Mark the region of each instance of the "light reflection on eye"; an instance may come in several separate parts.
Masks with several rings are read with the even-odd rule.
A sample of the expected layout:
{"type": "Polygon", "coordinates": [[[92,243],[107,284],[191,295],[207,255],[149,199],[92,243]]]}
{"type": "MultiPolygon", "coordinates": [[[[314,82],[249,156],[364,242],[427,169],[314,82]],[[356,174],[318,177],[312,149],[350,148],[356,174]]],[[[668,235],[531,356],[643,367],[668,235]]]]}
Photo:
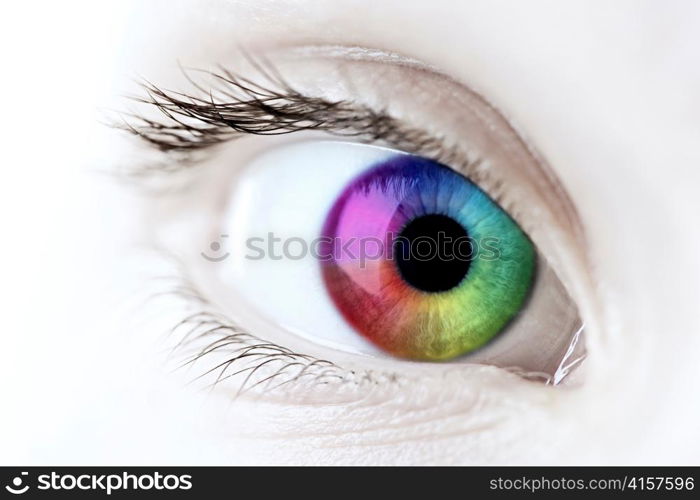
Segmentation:
{"type": "Polygon", "coordinates": [[[411,155],[397,155],[368,170],[349,184],[332,207],[323,228],[322,256],[331,256],[321,264],[324,281],[336,306],[357,331],[390,354],[413,359],[439,360],[452,358],[477,349],[495,337],[521,308],[531,286],[536,258],[533,246],[514,221],[479,188],[460,174],[433,161],[411,155]],[[489,249],[489,240],[495,247],[489,249]]]}

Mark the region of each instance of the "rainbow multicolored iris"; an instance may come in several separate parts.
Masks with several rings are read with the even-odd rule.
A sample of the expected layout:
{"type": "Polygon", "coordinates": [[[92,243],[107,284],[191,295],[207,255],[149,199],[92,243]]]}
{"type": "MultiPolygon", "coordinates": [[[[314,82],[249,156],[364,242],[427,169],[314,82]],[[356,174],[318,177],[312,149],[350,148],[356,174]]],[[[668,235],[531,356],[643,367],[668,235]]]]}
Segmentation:
{"type": "Polygon", "coordinates": [[[395,356],[423,360],[445,360],[471,352],[492,340],[522,308],[532,284],[536,262],[536,253],[530,240],[508,214],[471,181],[446,166],[418,156],[398,154],[370,168],[349,183],[332,206],[322,229],[322,274],[330,296],[340,312],[357,331],[377,346],[395,356]]]}

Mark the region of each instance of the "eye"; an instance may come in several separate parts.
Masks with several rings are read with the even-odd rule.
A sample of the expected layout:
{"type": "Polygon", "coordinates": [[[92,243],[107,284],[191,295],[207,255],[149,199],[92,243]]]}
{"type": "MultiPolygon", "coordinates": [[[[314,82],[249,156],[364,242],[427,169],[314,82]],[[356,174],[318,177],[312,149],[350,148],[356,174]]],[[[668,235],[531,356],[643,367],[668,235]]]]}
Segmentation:
{"type": "Polygon", "coordinates": [[[435,361],[448,360],[488,363],[554,374],[579,324],[577,310],[558,279],[516,222],[476,184],[451,168],[430,159],[386,148],[333,141],[305,141],[279,147],[259,155],[242,171],[229,197],[230,204],[222,231],[227,237],[231,257],[220,268],[222,281],[238,291],[240,300],[282,329],[323,345],[360,354],[435,361]]]}
{"type": "Polygon", "coordinates": [[[578,219],[575,210],[553,174],[497,110],[472,90],[414,61],[380,57],[360,51],[307,51],[302,48],[281,53],[274,66],[265,70],[252,60],[252,77],[243,77],[226,70],[212,74],[213,81],[193,82],[201,95],[165,91],[147,84],[148,103],[167,117],[165,121],[145,116],[127,128],[181,165],[204,164],[212,168],[182,170],[195,174],[200,185],[188,184],[190,202],[182,218],[204,220],[196,250],[183,247],[182,231],[163,243],[174,253],[185,256],[187,271],[200,295],[228,320],[223,330],[205,320],[204,349],[194,340],[190,347],[195,362],[206,352],[225,356],[211,371],[229,372],[232,361],[263,381],[287,372],[288,356],[298,356],[298,377],[306,377],[310,356],[365,370],[391,366],[442,373],[435,364],[485,364],[558,384],[583,357],[582,322],[568,290],[575,289],[581,247],[578,219]],[[259,356],[262,362],[248,367],[240,365],[259,356]],[[221,146],[209,164],[205,154],[221,146]],[[282,365],[278,374],[273,368],[274,361],[282,365]]]}

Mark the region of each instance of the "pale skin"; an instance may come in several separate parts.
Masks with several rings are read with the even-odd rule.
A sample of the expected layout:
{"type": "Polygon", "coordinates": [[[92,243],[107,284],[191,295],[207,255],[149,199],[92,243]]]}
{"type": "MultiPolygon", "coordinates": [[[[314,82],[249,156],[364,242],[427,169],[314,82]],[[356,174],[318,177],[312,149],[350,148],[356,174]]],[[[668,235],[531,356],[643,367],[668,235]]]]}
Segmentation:
{"type": "MultiPolygon", "coordinates": [[[[299,46],[361,47],[414,59],[474,88],[496,105],[546,161],[576,207],[585,238],[585,247],[569,249],[568,270],[574,297],[585,320],[588,356],[580,385],[574,388],[546,386],[520,379],[495,367],[481,371],[469,367],[448,376],[396,360],[356,361],[344,353],[303,344],[308,352],[340,364],[406,375],[412,383],[348,397],[332,404],[320,397],[303,402],[293,395],[241,398],[234,403],[224,389],[210,396],[182,386],[189,374],[161,369],[160,336],[168,322],[125,324],[111,311],[109,332],[99,339],[88,325],[67,335],[83,348],[72,364],[84,369],[56,368],[63,381],[95,396],[87,403],[77,396],[54,401],[57,424],[44,436],[71,452],[50,451],[37,444],[27,459],[107,463],[308,464],[696,464],[700,458],[700,400],[697,356],[700,351],[700,237],[697,227],[700,151],[697,90],[700,77],[700,10],[695,2],[494,2],[464,1],[243,2],[222,0],[136,3],[115,21],[125,28],[113,43],[116,55],[108,61],[116,82],[109,90],[129,88],[127,80],[136,73],[163,87],[182,82],[177,63],[201,67],[231,63],[236,47],[274,49],[299,46]],[[81,373],[102,363],[109,365],[86,383],[81,373]],[[105,350],[115,351],[106,361],[105,350]]],[[[129,248],[151,237],[133,237],[149,205],[124,186],[108,186],[101,210],[123,210],[126,223],[93,230],[108,233],[116,248],[129,248]]],[[[73,291],[101,311],[111,310],[115,293],[107,284],[113,281],[126,290],[146,274],[118,251],[106,254],[110,264],[101,266],[101,286],[73,291]]],[[[233,145],[207,160],[213,165],[238,152],[233,145]]],[[[182,224],[173,231],[183,240],[189,239],[182,224]]],[[[276,337],[261,324],[256,336],[276,337]]],[[[60,366],[71,366],[71,348],[60,366]]],[[[163,212],[146,225],[163,222],[163,212]]]]}

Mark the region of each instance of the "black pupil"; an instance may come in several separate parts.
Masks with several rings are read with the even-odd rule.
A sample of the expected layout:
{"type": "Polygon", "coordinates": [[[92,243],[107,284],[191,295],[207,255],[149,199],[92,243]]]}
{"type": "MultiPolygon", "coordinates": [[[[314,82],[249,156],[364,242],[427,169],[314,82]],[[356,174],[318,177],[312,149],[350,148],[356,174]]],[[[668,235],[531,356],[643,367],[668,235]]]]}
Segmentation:
{"type": "Polygon", "coordinates": [[[471,246],[465,228],[452,218],[437,213],[416,218],[407,224],[396,239],[393,246],[395,259],[402,277],[412,286],[420,290],[430,292],[441,292],[451,289],[459,284],[468,272],[471,259],[471,246]]]}

